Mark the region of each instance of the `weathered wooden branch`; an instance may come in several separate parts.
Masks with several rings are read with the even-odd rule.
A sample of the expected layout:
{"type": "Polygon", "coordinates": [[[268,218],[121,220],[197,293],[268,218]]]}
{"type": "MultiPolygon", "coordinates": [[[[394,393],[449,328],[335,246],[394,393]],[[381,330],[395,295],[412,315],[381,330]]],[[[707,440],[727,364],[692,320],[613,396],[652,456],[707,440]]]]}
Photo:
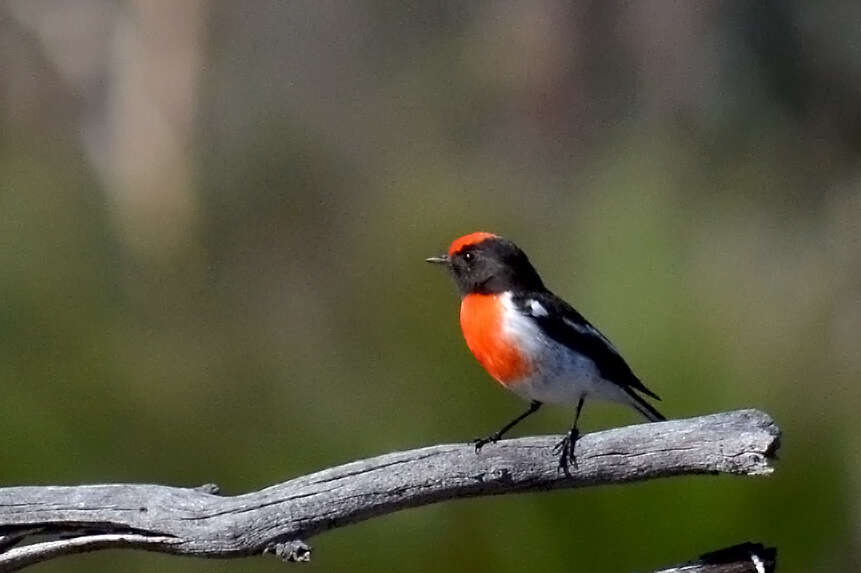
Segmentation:
{"type": "Polygon", "coordinates": [[[765,547],[761,544],[748,542],[705,554],[696,560],[657,571],[653,573],[774,573],[776,566],[776,548],[765,547]]]}
{"type": "Polygon", "coordinates": [[[250,493],[229,497],[216,495],[214,486],[189,489],[159,485],[125,484],[70,486],[31,486],[0,488],[0,571],[12,571],[59,556],[109,548],[133,548],[182,555],[229,558],[272,552],[287,560],[308,560],[311,549],[303,541],[324,531],[406,508],[457,498],[630,482],[686,474],[711,474],[766,475],[772,472],[771,462],[779,445],[779,430],[768,414],[755,410],[742,410],[693,418],[633,426],[583,435],[576,444],[577,466],[567,475],[558,471],[557,458],[551,452],[559,436],[532,437],[501,441],[476,454],[470,444],[439,445],[384,455],[331,468],[250,493]]]}

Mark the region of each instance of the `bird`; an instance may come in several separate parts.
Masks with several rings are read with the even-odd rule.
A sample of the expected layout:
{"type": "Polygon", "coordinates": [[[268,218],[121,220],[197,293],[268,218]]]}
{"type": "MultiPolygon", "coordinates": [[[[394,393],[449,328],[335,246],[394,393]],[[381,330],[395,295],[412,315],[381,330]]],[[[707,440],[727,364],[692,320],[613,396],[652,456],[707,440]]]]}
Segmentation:
{"type": "Polygon", "coordinates": [[[460,326],[468,348],[487,373],[501,385],[530,402],[527,410],[488,436],[472,440],[477,454],[488,443],[496,443],[510,430],[545,404],[576,405],[573,424],[553,451],[559,456],[558,468],[569,475],[569,466],[576,467],[575,445],[579,436],[578,421],[586,399],[600,399],[624,404],[634,409],[651,423],[667,419],[643,397],[661,400],[639,380],[612,342],[568,303],[547,288],[524,252],[513,242],[491,232],[480,231],[461,236],[453,241],[445,254],[431,257],[425,261],[446,267],[453,278],[460,296],[460,326]]]}

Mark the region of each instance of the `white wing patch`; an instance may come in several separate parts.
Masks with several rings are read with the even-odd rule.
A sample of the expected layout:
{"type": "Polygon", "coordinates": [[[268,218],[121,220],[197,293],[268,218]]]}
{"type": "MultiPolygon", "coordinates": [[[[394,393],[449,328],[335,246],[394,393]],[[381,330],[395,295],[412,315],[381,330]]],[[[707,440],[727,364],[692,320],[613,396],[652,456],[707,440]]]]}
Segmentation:
{"type": "Polygon", "coordinates": [[[529,306],[532,316],[537,317],[541,317],[548,316],[548,312],[538,301],[533,299],[529,301],[529,306]]]}

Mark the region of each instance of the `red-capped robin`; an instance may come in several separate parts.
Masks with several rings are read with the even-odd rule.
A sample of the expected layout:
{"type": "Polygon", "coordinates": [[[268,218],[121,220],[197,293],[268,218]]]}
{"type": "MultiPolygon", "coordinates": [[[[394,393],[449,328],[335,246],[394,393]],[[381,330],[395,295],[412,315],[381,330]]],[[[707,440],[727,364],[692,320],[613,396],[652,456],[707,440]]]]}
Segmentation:
{"type": "Polygon", "coordinates": [[[485,370],[503,386],[531,402],[528,410],[489,436],[474,440],[476,452],[488,443],[494,443],[519,422],[539,409],[543,403],[576,404],[575,418],[570,430],[554,451],[560,455],[558,467],[567,473],[569,464],[576,464],[574,449],[579,434],[577,422],[586,398],[598,398],[627,404],[652,422],[666,419],[639,394],[660,400],[658,396],[643,385],[611,342],[573,307],[547,289],[524,252],[508,239],[486,232],[475,232],[456,239],[444,255],[428,258],[428,262],[445,265],[451,273],[461,296],[460,324],[468,347],[485,370]]]}

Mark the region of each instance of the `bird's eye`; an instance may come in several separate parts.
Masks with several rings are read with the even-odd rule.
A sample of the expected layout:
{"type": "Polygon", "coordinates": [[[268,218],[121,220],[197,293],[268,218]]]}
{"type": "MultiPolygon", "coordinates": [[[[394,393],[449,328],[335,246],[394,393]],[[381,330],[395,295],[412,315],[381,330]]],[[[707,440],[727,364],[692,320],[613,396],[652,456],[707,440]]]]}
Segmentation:
{"type": "Polygon", "coordinates": [[[474,256],[473,252],[469,251],[465,253],[464,253],[463,257],[466,262],[472,262],[474,258],[474,256]]]}

